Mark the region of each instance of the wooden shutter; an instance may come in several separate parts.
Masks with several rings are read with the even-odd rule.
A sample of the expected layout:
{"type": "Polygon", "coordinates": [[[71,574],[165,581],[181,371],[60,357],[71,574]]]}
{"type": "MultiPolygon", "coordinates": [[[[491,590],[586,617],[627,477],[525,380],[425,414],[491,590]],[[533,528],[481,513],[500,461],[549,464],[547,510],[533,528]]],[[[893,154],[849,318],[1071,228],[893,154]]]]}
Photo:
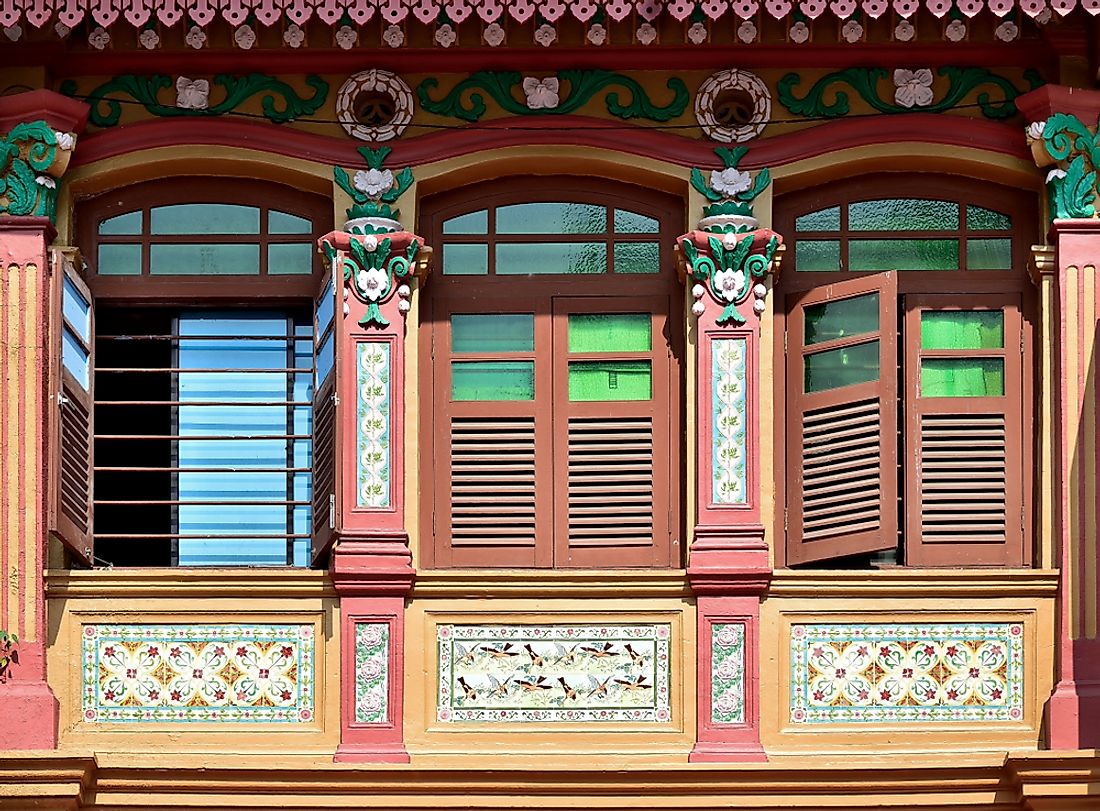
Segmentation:
{"type": "Polygon", "coordinates": [[[51,408],[55,417],[51,419],[51,461],[52,467],[49,514],[51,530],[80,561],[91,566],[94,557],[92,493],[93,451],[93,373],[94,305],[93,297],[75,267],[80,258],[74,252],[56,250],[51,253],[51,344],[53,364],[51,370],[51,408]]]}
{"type": "Polygon", "coordinates": [[[896,433],[897,429],[897,276],[890,272],[839,282],[792,297],[787,324],[787,563],[795,564],[891,549],[897,545],[896,433]],[[856,317],[855,310],[863,310],[863,318],[856,317]]]}
{"type": "Polygon", "coordinates": [[[324,277],[314,304],[314,380],[312,406],[312,557],[315,564],[334,542],[338,530],[339,468],[338,450],[340,446],[339,423],[336,410],[341,348],[339,325],[343,317],[342,289],[331,270],[324,277]]]}
{"type": "Polygon", "coordinates": [[[908,477],[906,488],[906,563],[919,566],[1022,565],[1025,561],[1023,495],[1023,346],[1019,295],[954,295],[946,296],[906,296],[906,416],[905,437],[908,477]],[[962,312],[1001,312],[1003,319],[1003,346],[983,349],[924,349],[921,320],[928,314],[962,312]],[[924,363],[956,360],[1003,364],[1003,396],[930,396],[922,382],[924,363]]]}
{"type": "Polygon", "coordinates": [[[671,393],[671,355],[667,342],[668,299],[661,297],[629,298],[558,298],[554,299],[554,349],[555,565],[559,567],[661,567],[670,565],[672,524],[669,516],[677,506],[673,472],[679,472],[678,456],[671,440],[670,425],[677,412],[671,393]],[[649,318],[651,343],[649,351],[623,352],[570,352],[569,317],[578,314],[644,313],[649,318]],[[570,393],[570,364],[588,362],[604,364],[649,362],[651,370],[651,397],[637,400],[575,401],[570,393]]]}

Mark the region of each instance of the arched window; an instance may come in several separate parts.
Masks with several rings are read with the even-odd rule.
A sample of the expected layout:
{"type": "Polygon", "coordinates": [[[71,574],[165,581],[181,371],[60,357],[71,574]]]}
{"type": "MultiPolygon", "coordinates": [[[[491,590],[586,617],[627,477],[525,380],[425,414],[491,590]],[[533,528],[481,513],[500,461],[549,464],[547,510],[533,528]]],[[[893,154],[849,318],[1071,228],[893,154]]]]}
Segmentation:
{"type": "Polygon", "coordinates": [[[1022,565],[1030,562],[1031,422],[1031,326],[1035,295],[1025,270],[1036,208],[1028,195],[952,178],[888,176],[855,179],[778,199],[776,226],[787,238],[790,261],[778,286],[785,318],[776,366],[783,369],[785,420],[777,420],[786,455],[777,484],[784,501],[785,558],[788,564],[841,560],[856,565],[870,561],[919,565],[1022,565]]]}
{"type": "Polygon", "coordinates": [[[682,226],[682,202],[648,190],[576,179],[517,178],[464,189],[426,201],[420,222],[442,258],[425,292],[422,328],[423,453],[425,525],[433,534],[423,553],[428,566],[577,567],[665,567],[679,563],[682,477],[681,379],[682,291],[669,250],[682,226]]]}

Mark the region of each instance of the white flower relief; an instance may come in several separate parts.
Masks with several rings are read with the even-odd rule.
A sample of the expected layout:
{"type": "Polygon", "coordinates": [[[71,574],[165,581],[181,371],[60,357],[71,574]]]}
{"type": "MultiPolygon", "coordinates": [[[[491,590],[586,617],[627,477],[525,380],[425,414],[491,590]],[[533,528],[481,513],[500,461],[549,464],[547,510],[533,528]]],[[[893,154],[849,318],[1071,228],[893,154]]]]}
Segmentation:
{"type": "Polygon", "coordinates": [[[397,25],[389,25],[384,31],[382,36],[387,45],[392,48],[397,48],[403,46],[405,39],[405,35],[403,29],[397,25]]]}
{"type": "Polygon", "coordinates": [[[797,21],[791,27],[789,33],[790,39],[797,44],[802,44],[809,40],[810,34],[810,28],[805,22],[797,21]]]}
{"type": "Polygon", "coordinates": [[[537,28],[534,35],[534,40],[544,47],[548,47],[556,41],[557,37],[556,29],[552,25],[544,23],[537,28]]]}
{"type": "Polygon", "coordinates": [[[707,28],[702,22],[696,22],[689,27],[686,33],[687,38],[692,44],[699,45],[706,41],[707,37],[707,28]]]}
{"type": "Polygon", "coordinates": [[[356,279],[357,285],[364,296],[371,302],[377,302],[385,291],[388,279],[385,271],[377,267],[372,267],[367,269],[358,271],[356,279]]]}
{"type": "Polygon", "coordinates": [[[958,42],[965,38],[967,33],[966,25],[960,20],[956,19],[951,21],[947,26],[945,30],[945,35],[948,40],[954,42],[958,42]]]}
{"type": "Polygon", "coordinates": [[[497,47],[504,43],[506,33],[504,29],[499,23],[494,22],[485,27],[483,34],[483,40],[491,47],[497,47]]]}
{"type": "Polygon", "coordinates": [[[106,48],[110,42],[110,35],[108,31],[102,27],[97,27],[88,34],[88,42],[91,47],[97,50],[102,50],[106,48]]]}
{"type": "Polygon", "coordinates": [[[748,45],[756,40],[758,32],[756,25],[751,20],[744,20],[739,26],[737,30],[737,38],[748,45]]]}
{"type": "Polygon", "coordinates": [[[204,110],[208,108],[209,102],[209,81],[205,79],[192,80],[181,75],[176,81],[177,98],[176,103],[177,108],[184,109],[204,110]]]}
{"type": "Polygon", "coordinates": [[[551,109],[558,107],[560,101],[559,96],[560,83],[556,77],[549,77],[542,79],[534,77],[523,77],[522,88],[525,94],[527,107],[532,110],[551,109]]]}
{"type": "Polygon", "coordinates": [[[457,34],[454,29],[450,24],[443,24],[436,29],[435,36],[435,41],[444,48],[448,48],[456,42],[457,38],[457,34]]]}
{"type": "Polygon", "coordinates": [[[283,37],[284,43],[290,47],[294,48],[298,48],[306,41],[306,35],[303,29],[297,23],[292,23],[284,30],[283,37]]]}
{"type": "Polygon", "coordinates": [[[927,68],[917,70],[899,69],[894,70],[893,79],[895,86],[894,100],[898,105],[908,108],[929,106],[935,97],[931,88],[933,81],[933,75],[931,70],[927,68]]]}
{"type": "Polygon", "coordinates": [[[1026,136],[1029,144],[1032,142],[1042,140],[1047,121],[1045,120],[1039,121],[1031,122],[1026,129],[1026,136]]]}
{"type": "Polygon", "coordinates": [[[713,275],[712,280],[715,291],[722,299],[730,303],[734,303],[746,284],[745,272],[741,270],[721,270],[713,275]]]}
{"type": "Polygon", "coordinates": [[[710,186],[717,192],[727,197],[732,197],[749,189],[753,183],[749,173],[732,167],[721,170],[713,170],[710,179],[710,186]]]}
{"type": "Polygon", "coordinates": [[[16,25],[8,26],[3,28],[3,32],[6,38],[13,42],[17,41],[22,37],[23,31],[22,27],[17,24],[16,25]]]}
{"type": "Polygon", "coordinates": [[[207,41],[207,37],[203,29],[196,25],[191,27],[185,37],[185,43],[193,49],[198,50],[204,47],[207,41]]]}
{"type": "Polygon", "coordinates": [[[157,31],[152,28],[147,28],[141,32],[138,38],[141,46],[148,50],[156,49],[160,43],[160,37],[157,31]]]}
{"type": "Polygon", "coordinates": [[[1010,42],[1016,39],[1019,35],[1019,28],[1014,22],[1008,20],[999,24],[995,29],[994,34],[997,39],[1004,42],[1010,42]]]}
{"type": "Polygon", "coordinates": [[[238,27],[234,32],[233,38],[238,47],[245,50],[249,50],[256,44],[257,36],[255,30],[249,25],[245,24],[238,27]]]}
{"type": "Polygon", "coordinates": [[[1049,6],[1045,6],[1033,19],[1038,25],[1046,25],[1052,20],[1052,11],[1049,6]]]}
{"type": "Polygon", "coordinates": [[[353,180],[354,187],[372,199],[376,199],[393,187],[394,177],[390,170],[381,170],[372,168],[367,170],[360,170],[355,173],[353,180]]]}
{"type": "Polygon", "coordinates": [[[55,136],[58,148],[65,151],[72,150],[75,144],[75,134],[67,132],[55,131],[55,136]]]}
{"type": "Polygon", "coordinates": [[[1067,175],[1066,171],[1059,168],[1051,169],[1046,178],[1046,183],[1049,183],[1056,179],[1064,179],[1067,175]]]}
{"type": "Polygon", "coordinates": [[[54,179],[45,175],[39,175],[34,179],[37,184],[49,189],[56,189],[56,183],[54,179]]]}
{"type": "Polygon", "coordinates": [[[337,46],[344,50],[349,50],[354,47],[358,39],[358,33],[356,29],[349,25],[341,25],[335,32],[334,37],[337,46]]]}
{"type": "Polygon", "coordinates": [[[846,22],[842,28],[841,34],[844,40],[849,43],[854,43],[858,41],[863,37],[864,29],[861,23],[853,19],[846,22]]]}
{"type": "Polygon", "coordinates": [[[911,41],[915,37],[916,31],[915,27],[908,19],[902,19],[897,25],[894,32],[894,36],[898,41],[905,42],[911,41]]]}
{"type": "Polygon", "coordinates": [[[378,240],[376,236],[372,235],[366,235],[363,240],[363,244],[368,252],[374,252],[378,246],[378,240]]]}
{"type": "Polygon", "coordinates": [[[59,21],[54,25],[54,30],[58,37],[62,39],[66,38],[71,32],[71,28],[64,23],[59,21]]]}
{"type": "Polygon", "coordinates": [[[594,45],[599,46],[603,45],[606,41],[607,37],[607,29],[601,24],[597,23],[590,26],[586,35],[587,40],[594,45]]]}
{"type": "Polygon", "coordinates": [[[657,38],[657,29],[651,24],[647,22],[639,26],[636,32],[637,41],[641,44],[647,46],[653,43],[657,38]]]}

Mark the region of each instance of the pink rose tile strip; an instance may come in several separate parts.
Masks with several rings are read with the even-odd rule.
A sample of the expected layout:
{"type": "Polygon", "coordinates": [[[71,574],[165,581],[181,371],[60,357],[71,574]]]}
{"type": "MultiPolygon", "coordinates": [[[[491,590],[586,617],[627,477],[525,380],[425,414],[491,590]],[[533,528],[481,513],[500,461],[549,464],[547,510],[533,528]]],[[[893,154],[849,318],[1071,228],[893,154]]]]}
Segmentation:
{"type": "Polygon", "coordinates": [[[384,723],[388,721],[389,687],[389,625],[385,623],[357,623],[355,632],[355,723],[384,723]]]}
{"type": "Polygon", "coordinates": [[[712,626],[711,664],[711,723],[728,724],[743,724],[745,720],[744,687],[745,665],[745,653],[744,649],[745,627],[743,623],[716,624],[712,626]]]}

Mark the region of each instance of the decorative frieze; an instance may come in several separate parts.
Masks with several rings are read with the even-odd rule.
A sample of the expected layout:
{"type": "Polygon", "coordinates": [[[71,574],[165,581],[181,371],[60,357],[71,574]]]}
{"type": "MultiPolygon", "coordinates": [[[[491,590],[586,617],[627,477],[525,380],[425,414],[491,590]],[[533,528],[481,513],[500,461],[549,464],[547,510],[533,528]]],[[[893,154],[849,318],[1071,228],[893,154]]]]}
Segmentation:
{"type": "Polygon", "coordinates": [[[314,720],[314,626],[307,624],[269,624],[237,625],[219,624],[123,625],[104,624],[82,626],[82,719],[86,722],[262,722],[307,723],[314,720]]]}
{"type": "Polygon", "coordinates": [[[391,396],[390,383],[391,351],[389,342],[377,341],[364,341],[357,344],[357,364],[356,458],[357,504],[364,507],[379,508],[389,507],[391,502],[390,473],[391,396]]]}
{"type": "Polygon", "coordinates": [[[389,696],[390,624],[382,622],[378,623],[365,622],[355,624],[355,676],[354,717],[357,724],[384,723],[389,721],[389,696]]]}
{"type": "Polygon", "coordinates": [[[747,341],[742,338],[716,338],[711,342],[712,432],[712,501],[716,504],[743,504],[747,502],[748,479],[746,426],[747,422],[747,341]]]}
{"type": "Polygon", "coordinates": [[[716,623],[711,626],[711,722],[715,724],[741,724],[745,722],[745,623],[734,623],[722,624],[716,623]]]}
{"type": "Polygon", "coordinates": [[[794,624],[790,633],[790,721],[797,724],[967,722],[1022,722],[1024,699],[1024,628],[1018,623],[957,623],[903,624],[870,623],[864,624],[794,624]]]}
{"type": "Polygon", "coordinates": [[[439,680],[437,718],[441,722],[567,722],[602,721],[666,723],[670,720],[670,624],[574,626],[570,625],[441,625],[437,627],[439,680]]]}
{"type": "Polygon", "coordinates": [[[15,124],[7,134],[0,137],[0,214],[54,218],[55,214],[58,182],[68,165],[77,138],[74,133],[56,131],[43,120],[15,124]]]}

